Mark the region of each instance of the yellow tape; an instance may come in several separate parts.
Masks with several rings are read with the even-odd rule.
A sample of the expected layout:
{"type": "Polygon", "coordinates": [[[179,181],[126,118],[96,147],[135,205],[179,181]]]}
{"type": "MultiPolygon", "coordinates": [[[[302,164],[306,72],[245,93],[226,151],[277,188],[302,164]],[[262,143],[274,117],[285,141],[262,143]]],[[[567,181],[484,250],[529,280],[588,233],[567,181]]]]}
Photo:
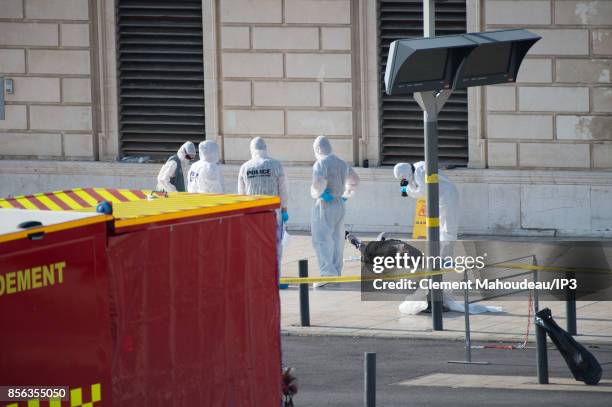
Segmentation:
{"type": "Polygon", "coordinates": [[[298,277],[286,277],[280,278],[280,284],[294,284],[317,283],[350,283],[366,281],[372,281],[380,279],[387,281],[388,280],[413,279],[418,278],[423,278],[436,275],[439,275],[456,271],[453,269],[449,269],[447,270],[442,270],[422,272],[408,273],[397,275],[383,275],[363,276],[359,275],[330,277],[306,277],[302,278],[298,277]]]}
{"type": "Polygon", "coordinates": [[[439,177],[437,173],[435,174],[433,174],[426,176],[426,183],[432,184],[434,183],[438,183],[439,181],[439,177]]]}
{"type": "MultiPolygon", "coordinates": [[[[359,275],[330,277],[308,277],[304,278],[296,277],[284,277],[280,278],[280,284],[291,284],[328,283],[352,283],[366,281],[373,281],[379,279],[387,281],[392,280],[424,278],[431,276],[444,274],[452,272],[463,272],[453,269],[445,269],[434,271],[420,271],[413,273],[409,273],[397,275],[379,275],[363,276],[359,275]]],[[[499,267],[530,270],[537,271],[591,272],[612,272],[612,270],[602,269],[585,269],[567,268],[543,266],[533,266],[513,264],[507,264],[501,263],[493,265],[486,265],[482,270],[493,267],[499,267]]]]}
{"type": "Polygon", "coordinates": [[[426,227],[439,227],[439,218],[434,218],[426,217],[426,227]]]}

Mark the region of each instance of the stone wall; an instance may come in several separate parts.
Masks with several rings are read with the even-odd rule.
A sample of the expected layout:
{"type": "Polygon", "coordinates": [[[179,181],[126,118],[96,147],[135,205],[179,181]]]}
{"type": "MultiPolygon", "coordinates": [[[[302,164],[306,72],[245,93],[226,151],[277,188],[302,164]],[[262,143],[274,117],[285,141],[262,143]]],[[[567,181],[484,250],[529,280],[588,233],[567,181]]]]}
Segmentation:
{"type": "MultiPolygon", "coordinates": [[[[460,194],[459,233],[483,235],[583,236],[612,237],[612,213],[609,209],[612,198],[612,178],[607,171],[497,170],[456,169],[446,173],[457,186],[460,194]]],[[[24,161],[0,160],[0,197],[79,187],[153,188],[161,164],[142,164],[24,161]]],[[[415,200],[399,196],[398,182],[394,179],[390,168],[355,168],[361,180],[356,196],[347,202],[346,223],[348,229],[355,231],[388,231],[411,233],[415,200]]],[[[309,230],[313,200],[310,196],[311,166],[293,166],[285,167],[289,182],[289,229],[294,230],[309,230]]],[[[222,165],[226,192],[236,192],[238,165],[222,165]]]]}
{"type": "Polygon", "coordinates": [[[311,146],[313,138],[323,133],[335,139],[333,143],[337,153],[344,158],[353,161],[353,119],[351,43],[351,0],[219,0],[220,55],[220,87],[221,115],[220,132],[223,138],[225,162],[239,162],[249,158],[248,144],[252,136],[265,136],[272,154],[286,162],[310,162],[314,159],[311,146]]]}
{"type": "MultiPolygon", "coordinates": [[[[219,140],[226,163],[236,163],[248,158],[248,141],[252,136],[266,136],[272,153],[287,163],[312,162],[311,140],[321,133],[330,136],[339,155],[350,161],[366,157],[376,166],[378,153],[378,99],[375,2],[360,0],[205,0],[205,43],[207,85],[206,117],[209,138],[219,140]]],[[[479,148],[470,148],[470,161],[477,167],[501,168],[612,169],[612,45],[612,1],[534,0],[468,0],[468,21],[477,20],[483,30],[523,27],[542,35],[523,64],[517,84],[486,87],[477,103],[472,96],[470,104],[480,112],[470,119],[479,148]]],[[[65,0],[1,0],[0,5],[0,75],[14,79],[15,94],[7,96],[6,120],[0,122],[0,158],[31,157],[59,159],[95,159],[100,144],[100,158],[107,160],[118,156],[113,9],[111,1],[65,0]],[[103,77],[93,88],[105,91],[99,98],[92,90],[92,77],[103,77]],[[89,32],[100,32],[102,43],[98,47],[89,32]],[[98,12],[89,9],[89,4],[98,4],[98,12]]]]}
{"type": "Polygon", "coordinates": [[[516,84],[486,87],[486,130],[488,167],[584,169],[612,169],[612,90],[611,81],[612,59],[612,1],[538,0],[485,0],[483,14],[487,30],[519,27],[526,28],[542,36],[541,40],[532,48],[523,64],[516,84]]]}
{"type": "Polygon", "coordinates": [[[82,159],[91,160],[94,156],[93,135],[90,36],[89,0],[0,0],[0,75],[14,80],[14,94],[6,94],[6,120],[0,121],[0,157],[33,156],[40,158],[82,159]]]}

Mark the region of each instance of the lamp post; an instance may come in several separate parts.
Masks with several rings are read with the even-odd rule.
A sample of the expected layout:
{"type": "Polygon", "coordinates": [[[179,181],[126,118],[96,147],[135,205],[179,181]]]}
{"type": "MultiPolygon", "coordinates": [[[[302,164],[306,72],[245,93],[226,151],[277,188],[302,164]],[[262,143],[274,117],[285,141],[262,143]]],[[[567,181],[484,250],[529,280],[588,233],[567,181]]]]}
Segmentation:
{"type": "MultiPolygon", "coordinates": [[[[426,203],[427,207],[426,224],[428,248],[427,255],[436,257],[440,255],[439,224],[439,195],[438,172],[438,130],[437,121],[438,115],[449,96],[450,92],[438,96],[436,91],[414,93],[414,98],[423,110],[424,124],[424,134],[426,181],[426,203]]],[[[437,288],[430,291],[433,330],[439,331],[443,329],[443,316],[442,292],[437,288]]],[[[423,0],[423,25],[424,37],[428,38],[435,37],[435,0],[423,0]]],[[[432,280],[436,282],[442,281],[442,275],[432,276],[432,280]]],[[[435,263],[431,271],[436,270],[435,263]]]]}
{"type": "MultiPolygon", "coordinates": [[[[399,95],[414,94],[414,99],[423,110],[425,155],[427,214],[426,221],[428,246],[427,255],[436,257],[440,256],[438,158],[438,115],[454,90],[475,86],[515,82],[521,62],[530,48],[541,37],[522,29],[516,29],[435,37],[435,13],[433,0],[424,0],[424,38],[402,39],[393,41],[390,46],[385,75],[385,90],[388,95],[399,95]]],[[[442,307],[442,290],[432,288],[430,297],[432,312],[433,330],[443,330],[442,307]]],[[[431,276],[434,282],[441,282],[442,275],[431,276]]],[[[438,269],[434,260],[431,271],[438,269]]]]}

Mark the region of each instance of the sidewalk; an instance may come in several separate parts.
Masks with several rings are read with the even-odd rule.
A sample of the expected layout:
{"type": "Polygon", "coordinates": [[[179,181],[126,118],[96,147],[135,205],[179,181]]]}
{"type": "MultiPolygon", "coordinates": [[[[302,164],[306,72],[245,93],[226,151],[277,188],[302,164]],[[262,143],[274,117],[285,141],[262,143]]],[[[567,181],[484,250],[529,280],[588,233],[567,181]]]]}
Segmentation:
{"type": "MultiPolygon", "coordinates": [[[[403,315],[398,310],[399,301],[362,301],[358,283],[353,283],[332,288],[310,289],[310,327],[300,327],[299,294],[297,285],[280,291],[282,333],[289,335],[331,335],[464,340],[464,317],[463,313],[449,312],[443,314],[444,331],[432,331],[431,314],[403,315]]],[[[504,313],[488,313],[470,316],[472,340],[483,342],[501,342],[512,345],[524,342],[529,322],[529,342],[535,342],[534,323],[528,320],[528,302],[524,301],[490,301],[483,304],[503,307],[504,313]]],[[[612,302],[593,302],[579,301],[577,305],[577,316],[578,342],[589,344],[612,344],[612,302]]],[[[309,235],[291,233],[291,240],[283,255],[282,277],[298,277],[298,260],[309,259],[309,277],[319,276],[318,265],[309,235]]],[[[357,259],[359,252],[347,243],[344,255],[345,259],[344,275],[360,275],[360,263],[357,259]]],[[[565,302],[541,302],[539,308],[550,307],[559,326],[565,328],[565,302]]],[[[363,238],[373,238],[374,235],[358,234],[363,238]]]]}

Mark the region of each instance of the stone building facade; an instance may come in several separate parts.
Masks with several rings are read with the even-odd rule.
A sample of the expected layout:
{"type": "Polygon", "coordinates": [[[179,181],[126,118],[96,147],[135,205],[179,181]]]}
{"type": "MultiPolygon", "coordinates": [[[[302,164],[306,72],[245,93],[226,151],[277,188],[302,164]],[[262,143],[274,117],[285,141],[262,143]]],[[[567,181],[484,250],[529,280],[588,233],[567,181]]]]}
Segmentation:
{"type": "Polygon", "coordinates": [[[90,38],[92,27],[88,2],[77,0],[60,1],[54,0],[1,0],[0,5],[0,75],[14,80],[14,94],[6,94],[6,120],[0,122],[0,155],[7,157],[22,157],[91,159],[94,155],[94,108],[92,96],[93,79],[96,75],[90,38]]]}
{"type": "Polygon", "coordinates": [[[353,160],[353,139],[356,127],[353,120],[351,33],[351,9],[349,0],[318,1],[278,0],[261,2],[261,6],[253,7],[249,0],[220,1],[220,81],[222,129],[225,161],[231,162],[248,159],[248,142],[253,135],[268,136],[271,149],[284,151],[283,160],[298,162],[312,161],[311,146],[314,137],[323,133],[334,138],[337,151],[344,159],[353,160]]]}
{"type": "MultiPolygon", "coordinates": [[[[357,168],[363,180],[360,195],[368,198],[350,204],[347,221],[355,229],[409,231],[412,205],[397,199],[397,189],[388,167],[381,167],[379,55],[378,48],[379,0],[202,0],[206,138],[220,143],[229,191],[233,189],[238,164],[248,158],[248,142],[252,136],[265,135],[272,153],[287,164],[291,185],[292,227],[307,228],[309,223],[308,166],[313,160],[311,144],[316,135],[325,134],[331,138],[338,155],[358,166],[367,158],[371,168],[357,168]],[[388,203],[388,209],[372,218],[368,200],[375,195],[388,203]]],[[[462,198],[461,233],[525,234],[612,235],[612,1],[534,0],[466,0],[467,32],[521,27],[542,35],[524,62],[516,84],[469,89],[467,134],[469,149],[467,167],[449,171],[450,177],[458,183],[462,198]]],[[[158,165],[117,164],[120,153],[118,109],[116,7],[114,0],[0,0],[0,76],[13,79],[15,92],[6,96],[6,120],[0,122],[0,193],[4,195],[84,185],[150,187],[158,165]]]]}
{"type": "Polygon", "coordinates": [[[542,40],[534,46],[524,64],[516,85],[488,87],[486,91],[486,109],[487,167],[612,169],[612,92],[610,74],[612,67],[612,1],[580,1],[558,0],[553,1],[487,1],[485,5],[484,21],[486,29],[498,29],[510,27],[525,27],[542,36],[542,40]]]}

